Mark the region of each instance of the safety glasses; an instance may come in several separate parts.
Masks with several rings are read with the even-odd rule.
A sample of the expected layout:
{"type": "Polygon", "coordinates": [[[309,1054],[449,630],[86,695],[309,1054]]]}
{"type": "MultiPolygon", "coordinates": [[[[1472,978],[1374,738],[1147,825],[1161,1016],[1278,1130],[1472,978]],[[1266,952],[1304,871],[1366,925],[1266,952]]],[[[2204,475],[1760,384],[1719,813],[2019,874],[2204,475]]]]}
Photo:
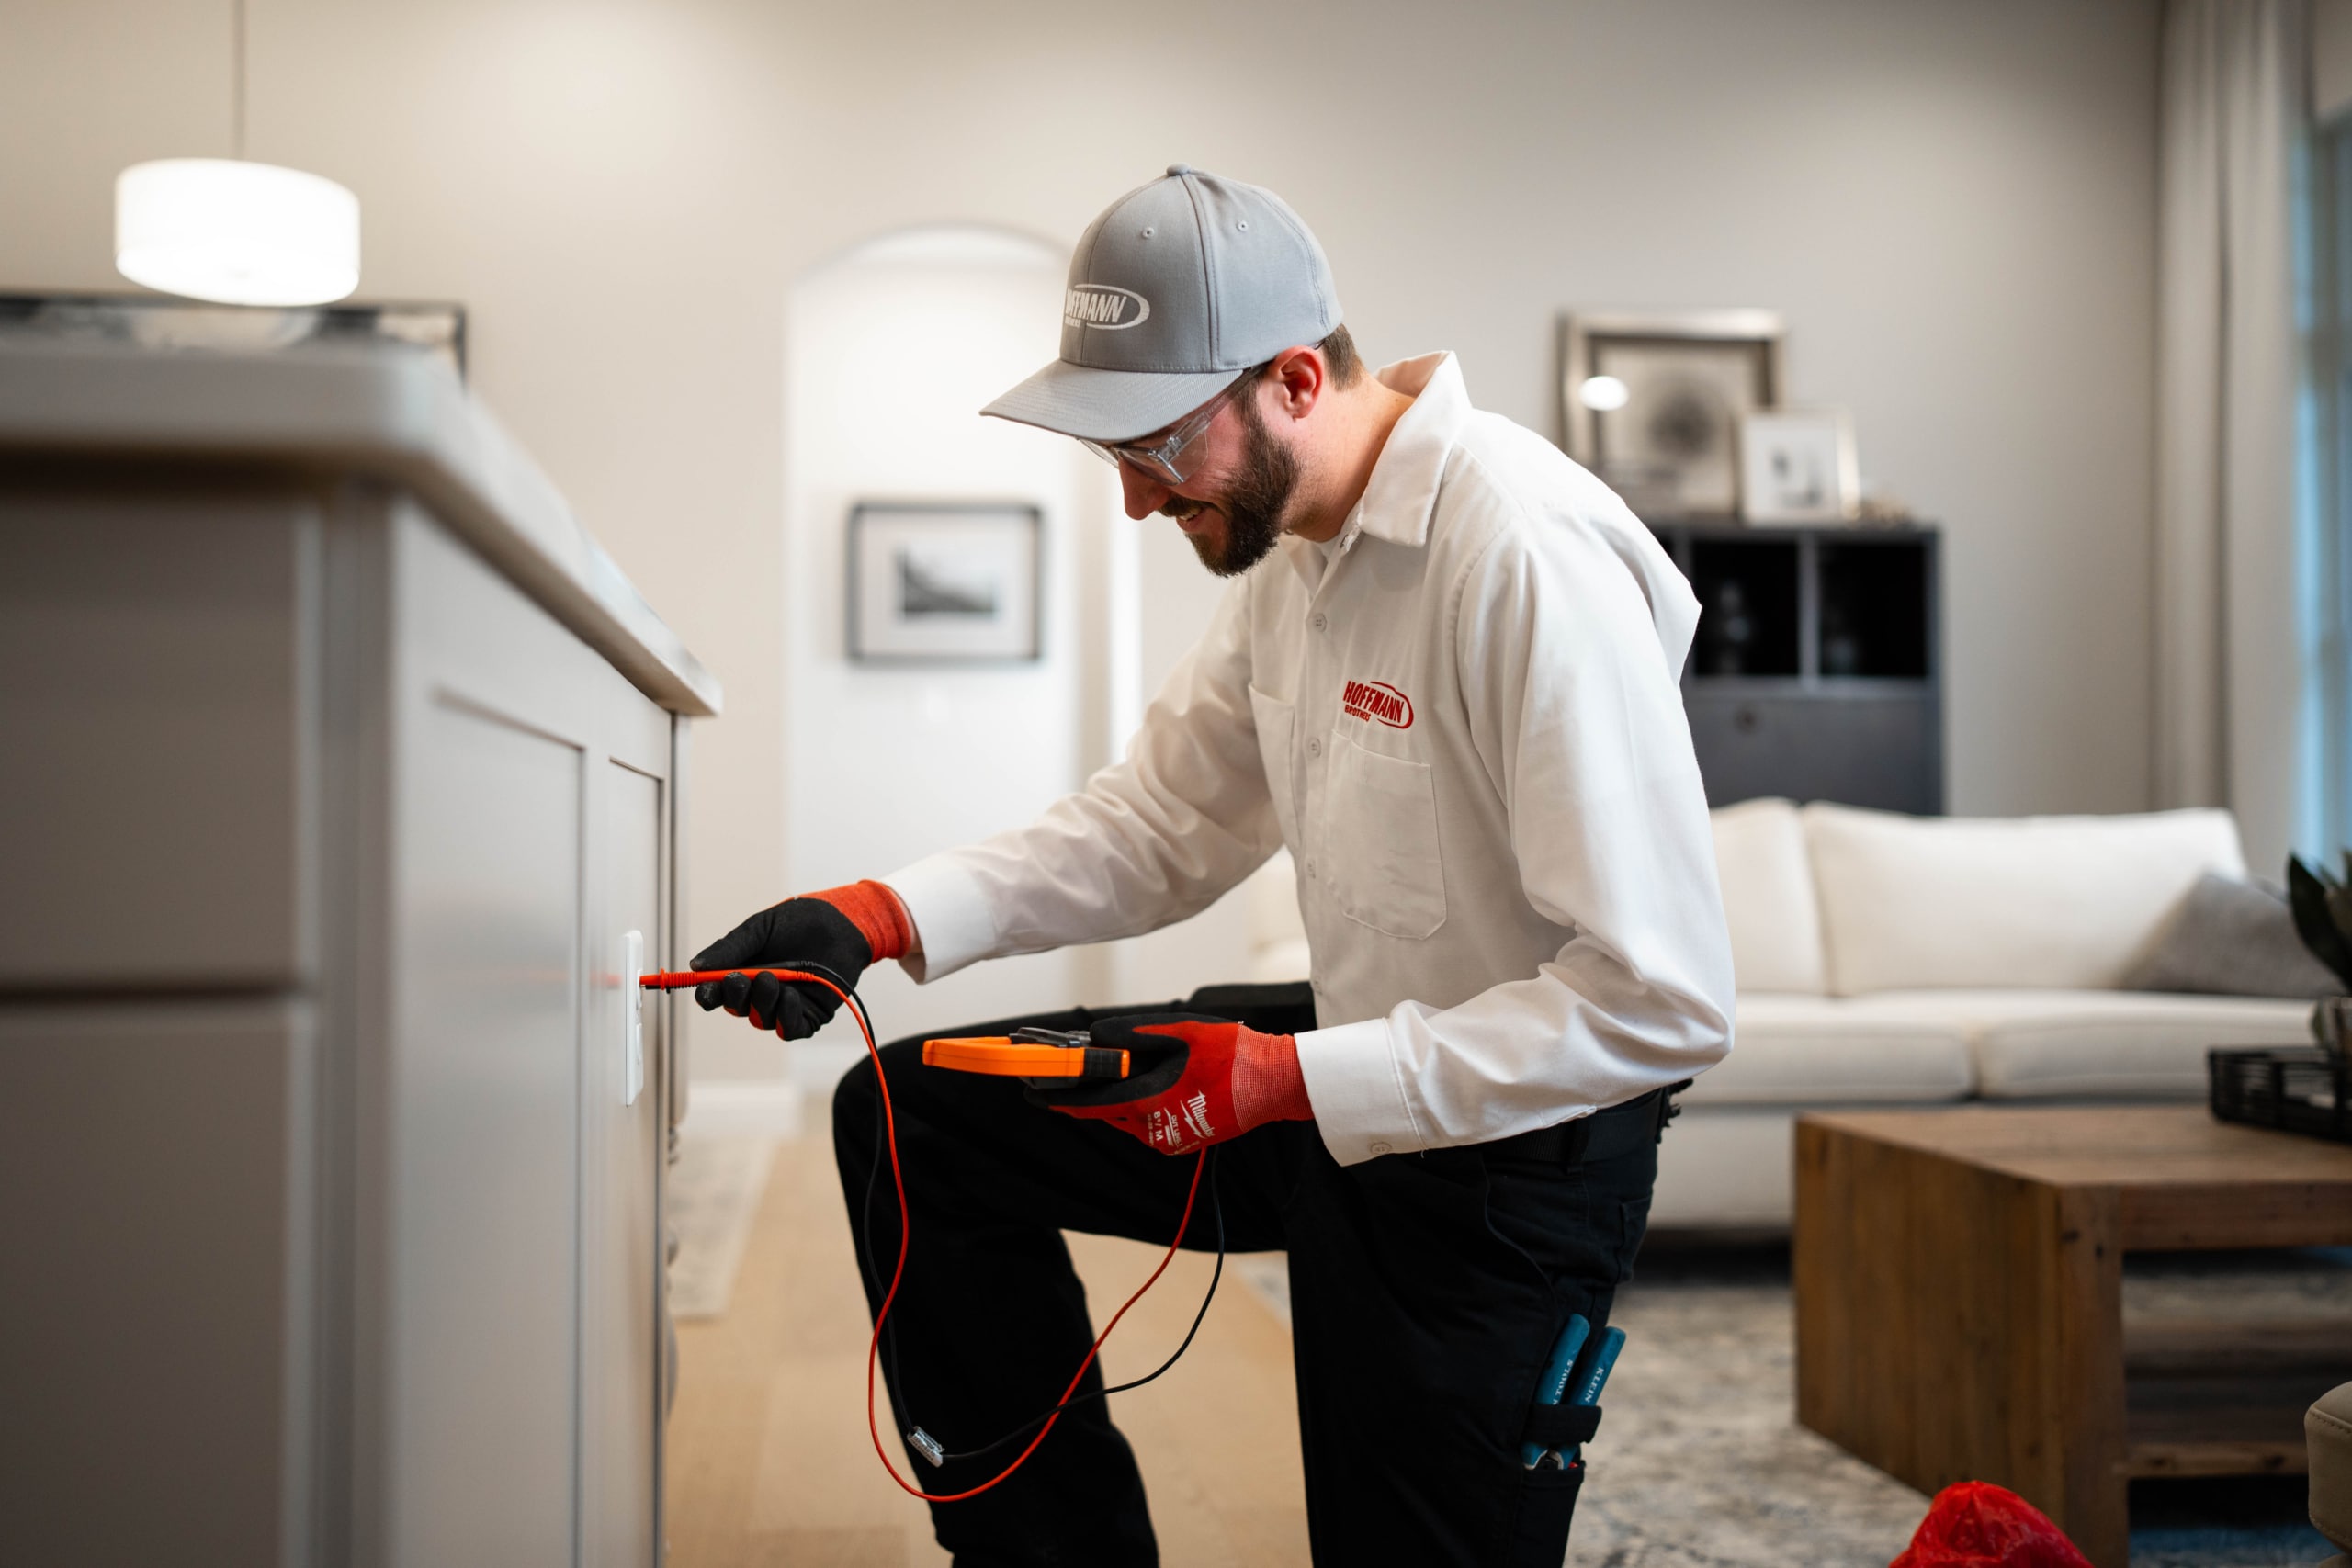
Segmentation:
{"type": "Polygon", "coordinates": [[[1247,373],[1169,430],[1165,435],[1148,445],[1139,442],[1107,445],[1081,438],[1080,444],[1099,457],[1114,466],[1125,462],[1165,484],[1177,485],[1188,481],[1199,468],[1202,454],[1193,449],[1220,410],[1240,389],[1255,381],[1256,377],[1247,373]]]}

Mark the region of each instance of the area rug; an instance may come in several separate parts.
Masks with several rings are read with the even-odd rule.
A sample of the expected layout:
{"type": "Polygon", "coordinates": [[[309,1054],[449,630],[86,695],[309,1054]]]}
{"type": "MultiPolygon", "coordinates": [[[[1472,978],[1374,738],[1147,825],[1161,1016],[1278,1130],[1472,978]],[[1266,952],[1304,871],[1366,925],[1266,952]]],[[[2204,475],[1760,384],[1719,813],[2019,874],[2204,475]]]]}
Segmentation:
{"type": "Polygon", "coordinates": [[[767,1137],[682,1134],[678,1158],[667,1176],[667,1219],[678,1240],[678,1253],[668,1272],[672,1314],[680,1320],[717,1318],[725,1313],[751,1229],[766,1186],[775,1143],[767,1137]]]}
{"type": "MultiPolygon", "coordinates": [[[[1568,1564],[1585,1568],[1882,1568],[1902,1551],[1927,1507],[1928,1498],[1793,1423],[1792,1309],[1785,1249],[1690,1249],[1645,1255],[1637,1279],[1622,1292],[1613,1320],[1628,1331],[1628,1344],[1608,1390],[1606,1424],[1588,1452],[1589,1477],[1579,1502],[1568,1564]]],[[[2133,1495],[2132,1568],[2305,1568],[2332,1551],[2301,1516],[2301,1477],[2257,1482],[2136,1483],[2133,1495]]],[[[2132,1269],[2126,1281],[2126,1315],[2152,1311],[2209,1317],[2237,1310],[2256,1316],[2352,1314],[2352,1257],[2338,1251],[2177,1260],[2132,1269]]],[[[1280,1254],[1236,1258],[1238,1278],[1277,1315],[1288,1321],[1287,1279],[1280,1254]]]]}

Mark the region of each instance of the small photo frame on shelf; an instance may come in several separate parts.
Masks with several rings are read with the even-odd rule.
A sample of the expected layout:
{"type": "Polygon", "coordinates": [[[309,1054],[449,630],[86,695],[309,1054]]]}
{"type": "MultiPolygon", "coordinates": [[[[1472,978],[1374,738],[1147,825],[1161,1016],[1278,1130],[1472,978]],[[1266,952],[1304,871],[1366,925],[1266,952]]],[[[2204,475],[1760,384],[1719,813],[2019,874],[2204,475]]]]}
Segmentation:
{"type": "Polygon", "coordinates": [[[1758,310],[1705,310],[1663,312],[1576,312],[1560,318],[1560,398],[1563,446],[1646,518],[1736,516],[1739,497],[1738,426],[1743,414],[1774,406],[1780,398],[1783,326],[1777,313],[1758,310]]]}
{"type": "Polygon", "coordinates": [[[846,546],[848,658],[861,663],[984,663],[1034,660],[1041,657],[1042,511],[1035,505],[1014,502],[860,502],[851,508],[846,546]]]}
{"type": "Polygon", "coordinates": [[[1747,522],[1770,524],[1830,524],[1852,521],[1860,513],[1860,491],[1854,438],[1849,417],[1841,410],[1751,412],[1742,419],[1739,431],[1742,518],[1747,522]]]}

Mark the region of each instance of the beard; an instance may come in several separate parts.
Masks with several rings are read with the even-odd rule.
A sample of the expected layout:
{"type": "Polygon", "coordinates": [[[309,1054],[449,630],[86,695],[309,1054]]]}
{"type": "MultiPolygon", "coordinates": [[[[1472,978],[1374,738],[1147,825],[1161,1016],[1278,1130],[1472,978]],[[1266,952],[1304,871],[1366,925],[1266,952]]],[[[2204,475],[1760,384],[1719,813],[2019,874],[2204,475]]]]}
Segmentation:
{"type": "MultiPolygon", "coordinates": [[[[1220,538],[1199,533],[1185,536],[1204,566],[1219,577],[1238,576],[1258,564],[1272,550],[1281,535],[1298,477],[1295,456],[1268,432],[1251,397],[1234,400],[1245,439],[1240,470],[1218,502],[1227,524],[1220,538]]],[[[1163,514],[1184,522],[1206,508],[1207,503],[1178,497],[1160,509],[1163,514]]]]}

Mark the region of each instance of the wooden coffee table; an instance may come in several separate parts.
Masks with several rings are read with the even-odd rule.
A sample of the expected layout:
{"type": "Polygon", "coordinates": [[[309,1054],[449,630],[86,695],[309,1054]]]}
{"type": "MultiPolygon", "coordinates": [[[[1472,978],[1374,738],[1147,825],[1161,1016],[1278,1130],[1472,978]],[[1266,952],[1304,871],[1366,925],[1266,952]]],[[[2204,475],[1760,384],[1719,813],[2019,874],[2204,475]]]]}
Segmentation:
{"type": "Polygon", "coordinates": [[[2009,1486],[2047,1513],[2100,1568],[2123,1568],[2128,1557],[2127,1485],[2132,1477],[2301,1471],[2301,1408],[2202,1415],[2128,1403],[2120,1267],[2123,1252],[2352,1244],[2352,1146],[2218,1122],[2201,1107],[2059,1109],[1965,1107],[1929,1111],[1812,1113],[1797,1122],[1793,1240],[1799,1421],[1925,1493],[1971,1478],[2009,1486]]]}

